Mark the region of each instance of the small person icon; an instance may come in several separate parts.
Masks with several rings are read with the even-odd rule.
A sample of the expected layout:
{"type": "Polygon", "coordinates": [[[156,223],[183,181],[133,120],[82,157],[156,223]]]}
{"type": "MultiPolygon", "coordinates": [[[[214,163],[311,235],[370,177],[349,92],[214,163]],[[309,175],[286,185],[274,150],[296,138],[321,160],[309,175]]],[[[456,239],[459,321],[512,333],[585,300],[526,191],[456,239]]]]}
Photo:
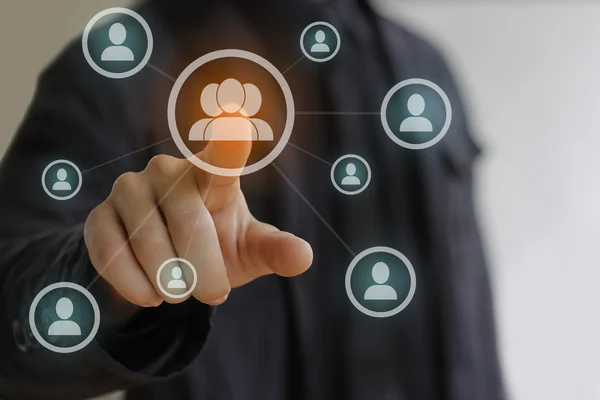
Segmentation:
{"type": "Polygon", "coordinates": [[[361,185],[361,182],[359,178],[355,176],[357,169],[355,164],[353,163],[349,163],[346,165],[345,172],[346,170],[346,175],[342,180],[341,184],[345,186],[357,186],[361,185]]]}
{"type": "Polygon", "coordinates": [[[326,38],[326,33],[322,30],[318,30],[315,34],[315,39],[317,43],[313,44],[311,47],[311,53],[330,53],[331,51],[329,46],[325,43],[324,42],[326,38]]]}
{"type": "Polygon", "coordinates": [[[384,283],[388,281],[390,274],[389,267],[383,262],[377,262],[372,269],[372,275],[373,279],[377,284],[369,287],[364,294],[364,300],[397,300],[397,294],[394,288],[384,283]]]}
{"type": "Polygon", "coordinates": [[[175,266],[171,271],[172,278],[169,282],[167,286],[168,289],[187,289],[187,286],[185,282],[181,279],[183,274],[181,269],[179,266],[175,266]]]}
{"type": "Polygon", "coordinates": [[[72,187],[70,183],[66,181],[67,175],[67,171],[63,168],[59,168],[56,173],[58,181],[53,184],[52,189],[54,191],[71,191],[72,187]]]}
{"type": "Polygon", "coordinates": [[[113,23],[109,29],[109,38],[113,45],[106,48],[101,55],[101,61],[134,61],[134,53],[126,46],[122,46],[126,39],[127,33],[125,26],[120,23],[113,23]]]}
{"type": "Polygon", "coordinates": [[[48,336],[81,336],[81,327],[75,322],[68,319],[72,317],[74,309],[72,301],[65,296],[57,301],[55,308],[56,313],[60,320],[53,322],[50,326],[48,332],[48,336]]]}
{"type": "Polygon", "coordinates": [[[421,116],[425,109],[426,104],[424,98],[419,94],[415,93],[408,98],[407,105],[407,109],[413,115],[403,120],[400,126],[400,132],[433,132],[433,127],[431,122],[426,118],[421,116]]]}

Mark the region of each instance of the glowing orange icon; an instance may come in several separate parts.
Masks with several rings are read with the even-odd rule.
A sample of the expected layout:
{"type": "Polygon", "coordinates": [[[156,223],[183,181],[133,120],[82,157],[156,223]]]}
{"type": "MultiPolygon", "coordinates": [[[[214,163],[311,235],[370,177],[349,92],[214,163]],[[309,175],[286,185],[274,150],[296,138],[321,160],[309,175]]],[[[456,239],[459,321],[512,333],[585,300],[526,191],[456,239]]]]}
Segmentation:
{"type": "Polygon", "coordinates": [[[248,83],[242,85],[238,80],[230,78],[219,84],[213,83],[206,86],[202,92],[200,101],[203,112],[212,118],[202,118],[192,126],[189,135],[189,141],[245,141],[249,140],[256,141],[273,141],[273,131],[268,123],[258,118],[252,118],[260,109],[262,102],[262,97],[260,91],[255,85],[248,83]]]}

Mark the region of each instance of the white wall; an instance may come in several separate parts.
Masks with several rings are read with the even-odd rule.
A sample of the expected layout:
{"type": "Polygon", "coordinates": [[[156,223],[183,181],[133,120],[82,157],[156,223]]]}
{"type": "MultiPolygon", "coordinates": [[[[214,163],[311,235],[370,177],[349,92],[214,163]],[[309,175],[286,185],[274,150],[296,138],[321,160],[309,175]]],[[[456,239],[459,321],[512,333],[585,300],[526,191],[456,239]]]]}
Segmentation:
{"type": "Polygon", "coordinates": [[[600,254],[597,246],[600,228],[600,2],[560,2],[444,1],[403,2],[396,0],[380,0],[381,8],[389,17],[405,23],[437,43],[448,56],[462,85],[479,141],[485,146],[485,156],[479,164],[478,183],[479,211],[487,238],[494,282],[502,357],[511,393],[516,400],[600,400],[600,254]]]}

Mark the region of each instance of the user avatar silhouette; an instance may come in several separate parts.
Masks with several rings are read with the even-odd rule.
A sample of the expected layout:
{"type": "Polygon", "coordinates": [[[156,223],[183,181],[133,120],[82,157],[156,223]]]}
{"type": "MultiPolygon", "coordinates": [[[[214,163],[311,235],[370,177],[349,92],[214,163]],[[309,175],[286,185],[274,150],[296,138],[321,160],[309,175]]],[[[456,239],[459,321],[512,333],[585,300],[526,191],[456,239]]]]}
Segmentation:
{"type": "Polygon", "coordinates": [[[271,126],[266,122],[258,118],[252,118],[260,109],[262,102],[262,96],[260,90],[254,85],[249,83],[243,84],[232,78],[224,80],[221,84],[212,83],[206,86],[201,93],[200,103],[204,113],[211,117],[202,119],[196,122],[192,127],[189,134],[189,141],[244,141],[248,140],[257,141],[273,141],[273,132],[271,126]]]}
{"type": "Polygon", "coordinates": [[[72,301],[65,296],[57,301],[55,308],[56,313],[60,320],[53,322],[50,326],[48,332],[48,336],[81,336],[81,331],[80,326],[75,322],[68,319],[72,317],[74,309],[72,301]]]}
{"type": "Polygon", "coordinates": [[[123,24],[116,22],[118,23],[113,23],[109,29],[109,38],[113,45],[106,48],[101,55],[101,61],[134,61],[134,53],[126,46],[121,45],[125,42],[127,34],[126,28],[123,24]]]}
{"type": "Polygon", "coordinates": [[[361,182],[359,178],[355,176],[357,169],[355,164],[353,163],[348,163],[346,166],[345,170],[347,175],[343,178],[341,183],[342,185],[353,186],[361,185],[361,182]]]}
{"type": "Polygon", "coordinates": [[[179,266],[175,266],[171,271],[172,278],[169,282],[167,286],[168,289],[187,289],[187,286],[185,282],[181,279],[182,277],[182,271],[180,267],[179,266]]]}
{"type": "Polygon", "coordinates": [[[383,262],[377,262],[372,269],[372,275],[373,279],[377,284],[369,287],[364,294],[364,300],[397,300],[397,294],[394,288],[384,283],[388,281],[390,274],[389,267],[383,262]]]}
{"type": "Polygon", "coordinates": [[[72,190],[72,187],[70,183],[66,181],[67,175],[67,171],[63,168],[59,168],[56,173],[58,181],[53,184],[52,189],[54,191],[68,191],[72,190]]]}
{"type": "Polygon", "coordinates": [[[331,52],[330,47],[325,43],[324,42],[326,38],[326,35],[323,30],[318,30],[315,34],[315,39],[317,43],[313,44],[311,48],[311,53],[327,53],[331,52]]]}
{"type": "Polygon", "coordinates": [[[408,98],[407,105],[407,109],[413,115],[403,120],[400,126],[400,132],[433,132],[433,127],[431,122],[426,118],[421,116],[425,109],[426,104],[424,98],[419,94],[415,93],[408,98]]]}

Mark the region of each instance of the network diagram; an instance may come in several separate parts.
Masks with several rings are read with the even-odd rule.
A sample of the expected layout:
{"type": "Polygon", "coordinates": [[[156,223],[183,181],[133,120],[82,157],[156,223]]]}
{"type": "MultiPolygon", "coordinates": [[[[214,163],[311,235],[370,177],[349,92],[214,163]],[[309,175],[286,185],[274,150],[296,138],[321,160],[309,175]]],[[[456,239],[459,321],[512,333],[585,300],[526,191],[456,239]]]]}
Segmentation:
{"type": "MultiPolygon", "coordinates": [[[[89,21],[82,36],[82,49],[85,60],[94,71],[108,79],[126,79],[148,67],[173,82],[167,105],[167,120],[172,139],[183,156],[196,167],[214,175],[239,176],[254,173],[271,164],[287,145],[292,133],[296,113],[292,91],[284,75],[303,59],[321,63],[334,59],[343,44],[337,28],[322,20],[309,24],[298,37],[302,57],[282,72],[260,55],[240,49],[224,49],[202,55],[190,64],[175,78],[149,63],[154,46],[151,28],[141,15],[127,8],[115,7],[100,12],[89,21]],[[211,141],[249,141],[260,145],[243,168],[226,168],[208,163],[196,155],[211,141]],[[180,111],[192,103],[199,111],[190,115],[180,111]],[[201,73],[203,68],[212,73],[201,73]]],[[[398,314],[408,306],[416,291],[417,279],[415,269],[408,258],[398,250],[383,246],[370,247],[357,254],[336,234],[353,258],[347,269],[344,283],[349,301],[357,310],[370,317],[385,318],[398,314]]],[[[411,78],[398,83],[389,90],[382,102],[380,114],[383,129],[393,143],[410,150],[426,149],[438,143],[448,131],[452,120],[452,109],[448,96],[436,83],[420,78],[411,78]]],[[[56,282],[40,290],[29,308],[29,320],[31,332],[40,345],[53,352],[72,353],[82,349],[92,342],[100,326],[100,309],[89,289],[72,282],[56,282]]],[[[368,161],[358,154],[344,154],[332,163],[299,148],[304,152],[328,164],[332,187],[344,196],[356,196],[368,189],[372,173],[368,161]]],[[[83,174],[76,164],[66,158],[50,162],[41,173],[41,182],[44,192],[53,200],[64,201],[74,198],[83,186],[83,174]]],[[[178,257],[166,260],[157,268],[157,285],[163,295],[182,300],[191,294],[198,281],[196,269],[187,259],[178,257]]],[[[285,175],[273,164],[284,179],[310,205],[285,175]]],[[[312,205],[312,210],[324,221],[312,205]]]]}

